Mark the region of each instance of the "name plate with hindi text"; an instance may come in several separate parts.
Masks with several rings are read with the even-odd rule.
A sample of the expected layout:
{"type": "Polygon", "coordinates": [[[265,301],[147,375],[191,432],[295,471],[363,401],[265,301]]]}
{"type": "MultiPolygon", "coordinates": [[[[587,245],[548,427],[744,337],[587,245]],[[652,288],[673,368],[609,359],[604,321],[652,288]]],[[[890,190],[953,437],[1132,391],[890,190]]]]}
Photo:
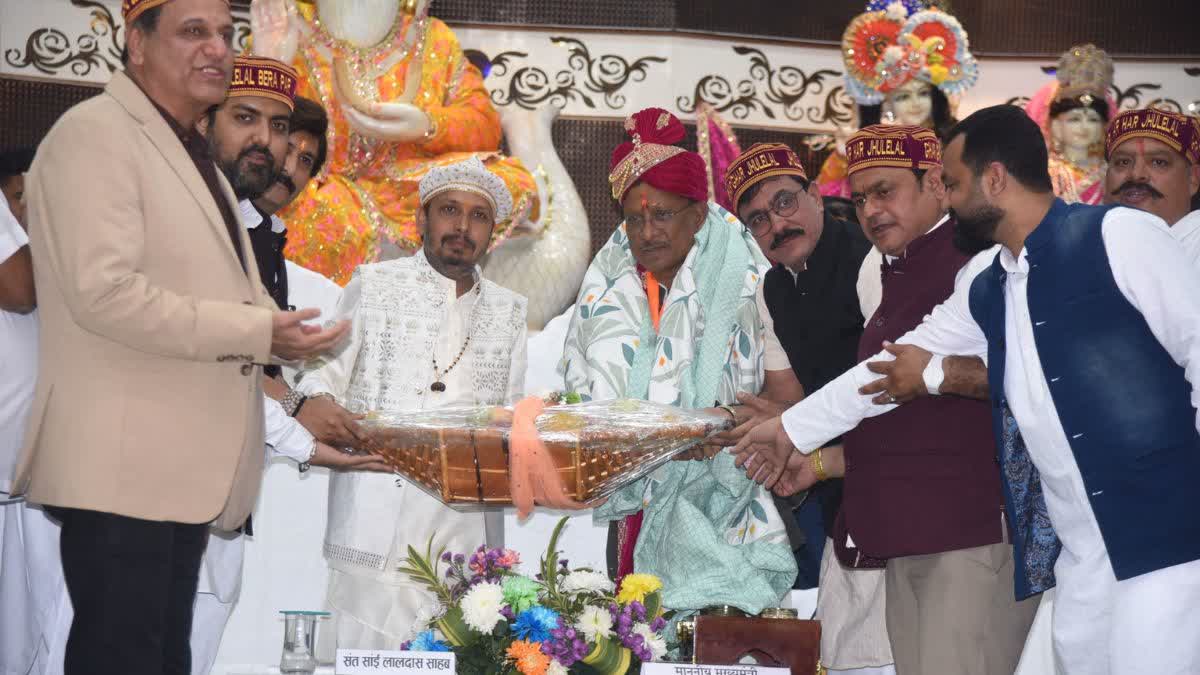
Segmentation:
{"type": "Polygon", "coordinates": [[[791,675],[790,669],[786,667],[772,667],[747,664],[723,665],[714,665],[656,662],[646,662],[641,665],[641,675],[791,675]]]}
{"type": "Polygon", "coordinates": [[[456,655],[451,652],[428,652],[340,649],[336,651],[335,671],[336,675],[374,675],[382,673],[398,675],[441,673],[447,675],[454,675],[456,671],[456,655]]]}

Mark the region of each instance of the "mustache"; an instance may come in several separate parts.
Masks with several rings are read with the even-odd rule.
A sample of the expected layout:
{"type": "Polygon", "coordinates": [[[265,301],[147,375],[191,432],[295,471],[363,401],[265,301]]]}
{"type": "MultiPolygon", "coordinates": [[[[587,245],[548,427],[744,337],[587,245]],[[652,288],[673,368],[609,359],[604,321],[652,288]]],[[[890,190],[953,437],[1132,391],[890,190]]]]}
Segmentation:
{"type": "Polygon", "coordinates": [[[246,158],[250,155],[255,153],[259,153],[263,154],[271,165],[274,165],[275,159],[272,152],[267,146],[256,145],[245,148],[238,156],[239,161],[246,158]]]}
{"type": "Polygon", "coordinates": [[[781,246],[787,241],[798,236],[803,236],[806,234],[806,230],[802,227],[798,227],[796,228],[791,228],[779,233],[773,237],[772,241],[769,247],[770,250],[774,250],[781,246]]]}
{"type": "Polygon", "coordinates": [[[286,188],[289,194],[296,192],[296,185],[289,175],[285,173],[280,173],[276,179],[276,183],[286,188]]]}
{"type": "Polygon", "coordinates": [[[451,243],[461,241],[465,247],[472,251],[474,251],[477,246],[470,238],[463,235],[454,234],[450,234],[443,237],[441,241],[443,246],[447,245],[451,243]]]}
{"type": "Polygon", "coordinates": [[[1149,184],[1144,182],[1131,180],[1124,183],[1111,193],[1114,197],[1128,190],[1139,189],[1148,192],[1153,198],[1161,199],[1165,196],[1149,184]]]}

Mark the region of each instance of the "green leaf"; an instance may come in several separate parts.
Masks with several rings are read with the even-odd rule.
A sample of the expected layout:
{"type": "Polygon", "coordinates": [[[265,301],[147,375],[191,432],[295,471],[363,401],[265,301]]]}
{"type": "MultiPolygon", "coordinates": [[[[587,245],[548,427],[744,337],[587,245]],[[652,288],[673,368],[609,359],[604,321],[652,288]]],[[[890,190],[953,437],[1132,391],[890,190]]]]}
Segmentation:
{"type": "Polygon", "coordinates": [[[756,501],[752,501],[749,506],[752,513],[756,519],[764,523],[768,520],[766,512],[761,505],[756,501]]]}
{"type": "Polygon", "coordinates": [[[628,344],[622,344],[622,350],[624,358],[628,366],[632,367],[634,359],[635,352],[632,346],[628,344]]]}
{"type": "Polygon", "coordinates": [[[665,357],[669,360],[673,360],[672,340],[668,338],[662,341],[663,345],[663,350],[665,357]]]}
{"type": "Polygon", "coordinates": [[[663,609],[661,591],[656,591],[647,595],[643,603],[646,610],[647,621],[651,621],[662,613],[663,609]]]}
{"type": "Polygon", "coordinates": [[[750,339],[745,331],[739,331],[739,340],[738,342],[739,350],[743,358],[749,358],[751,349],[750,339]]]}
{"type": "Polygon", "coordinates": [[[612,305],[604,305],[594,311],[591,315],[593,318],[601,316],[608,313],[619,311],[619,307],[612,305]]]}
{"type": "Polygon", "coordinates": [[[558,544],[559,538],[569,518],[564,516],[560,519],[552,533],[546,552],[542,560],[542,581],[546,587],[547,595],[553,600],[557,600],[557,592],[558,544]]]}
{"type": "Polygon", "coordinates": [[[622,646],[609,638],[599,638],[593,650],[582,659],[581,663],[591,668],[592,672],[604,675],[625,675],[630,669],[632,654],[628,648],[622,646]]]}
{"type": "Polygon", "coordinates": [[[587,305],[581,305],[580,310],[580,314],[583,319],[587,319],[590,318],[590,307],[587,305]]]}

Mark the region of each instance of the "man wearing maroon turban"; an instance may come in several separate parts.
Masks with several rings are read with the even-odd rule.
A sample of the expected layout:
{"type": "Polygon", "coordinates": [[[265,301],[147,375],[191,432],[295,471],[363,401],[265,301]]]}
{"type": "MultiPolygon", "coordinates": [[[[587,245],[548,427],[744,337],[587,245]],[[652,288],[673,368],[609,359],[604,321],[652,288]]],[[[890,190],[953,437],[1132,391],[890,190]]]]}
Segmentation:
{"type": "MultiPolygon", "coordinates": [[[[566,387],[587,399],[635,398],[731,415],[739,392],[759,394],[763,387],[764,333],[754,297],[767,263],[754,240],[734,216],[708,200],[707,177],[702,158],[675,145],[685,137],[681,122],[665,110],[655,108],[641,111],[625,122],[631,139],[614,150],[609,183],[625,220],[594,259],[584,279],[565,346],[563,364],[566,387]]],[[[665,606],[686,612],[714,604],[729,604],[754,614],[778,601],[791,585],[797,571],[784,527],[771,496],[734,467],[730,454],[697,454],[699,461],[673,462],[610,497],[596,512],[596,519],[620,522],[618,574],[651,573],[663,579],[665,606]]]]}

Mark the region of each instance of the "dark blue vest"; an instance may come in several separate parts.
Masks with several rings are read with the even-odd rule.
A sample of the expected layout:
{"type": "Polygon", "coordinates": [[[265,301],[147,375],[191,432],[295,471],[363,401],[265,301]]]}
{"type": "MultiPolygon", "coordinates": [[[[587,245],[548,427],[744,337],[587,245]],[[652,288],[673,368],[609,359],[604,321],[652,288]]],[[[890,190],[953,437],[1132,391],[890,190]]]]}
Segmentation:
{"type": "MultiPolygon", "coordinates": [[[[1191,387],[1183,371],[1154,336],[1141,313],[1120,292],[1112,273],[1100,226],[1109,208],[1056,202],[1025,243],[1029,271],[1027,298],[1037,351],[1055,407],[1068,438],[1117,578],[1121,580],[1200,558],[1200,442],[1191,387]]],[[[1016,586],[1019,598],[1054,585],[1052,569],[1059,548],[1046,514],[1040,483],[1009,412],[1004,390],[1005,356],[1005,274],[998,256],[991,267],[977,276],[970,289],[970,310],[988,339],[990,383],[994,423],[1017,561],[1016,586]]]]}

